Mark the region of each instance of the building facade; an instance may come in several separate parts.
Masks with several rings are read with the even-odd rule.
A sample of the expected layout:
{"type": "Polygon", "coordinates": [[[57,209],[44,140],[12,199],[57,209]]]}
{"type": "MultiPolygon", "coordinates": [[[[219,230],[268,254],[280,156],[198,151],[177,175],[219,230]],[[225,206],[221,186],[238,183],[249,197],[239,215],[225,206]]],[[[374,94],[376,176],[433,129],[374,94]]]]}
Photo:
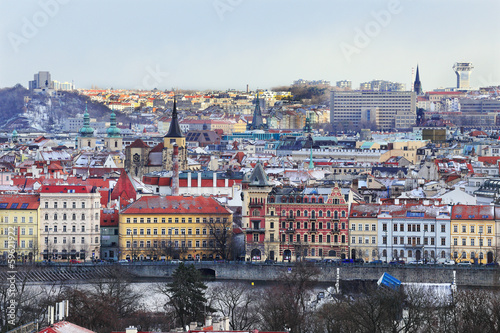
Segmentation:
{"type": "Polygon", "coordinates": [[[119,230],[120,242],[119,258],[131,260],[192,259],[198,260],[215,259],[228,259],[232,232],[232,212],[217,202],[214,198],[201,196],[196,197],[190,196],[143,196],[123,210],[120,214],[119,230]]]}
{"type": "Polygon", "coordinates": [[[31,262],[37,259],[39,248],[38,232],[39,212],[39,195],[27,194],[5,194],[0,196],[0,254],[5,261],[8,255],[13,249],[16,260],[23,262],[31,262]]]}
{"type": "Polygon", "coordinates": [[[41,260],[62,260],[77,259],[86,260],[99,258],[100,252],[100,194],[95,187],[84,185],[43,185],[40,190],[40,210],[39,239],[41,260]]]}
{"type": "Polygon", "coordinates": [[[398,124],[403,124],[405,128],[411,127],[406,120],[412,120],[414,115],[416,115],[416,97],[415,92],[405,91],[332,91],[330,99],[330,120],[332,124],[336,124],[340,123],[346,126],[351,126],[365,128],[372,125],[382,130],[390,130],[396,128],[396,118],[398,118],[398,124]],[[397,116],[399,111],[399,119],[397,116]]]}

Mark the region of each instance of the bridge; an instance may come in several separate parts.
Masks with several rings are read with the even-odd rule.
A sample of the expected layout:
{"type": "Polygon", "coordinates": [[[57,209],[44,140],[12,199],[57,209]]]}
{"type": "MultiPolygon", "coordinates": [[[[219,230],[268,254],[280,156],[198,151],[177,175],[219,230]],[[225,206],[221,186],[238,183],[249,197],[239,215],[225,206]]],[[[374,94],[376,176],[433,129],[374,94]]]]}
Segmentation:
{"type": "MultiPolygon", "coordinates": [[[[458,286],[489,287],[500,286],[500,269],[487,267],[411,265],[402,266],[380,265],[339,266],[329,265],[316,265],[319,271],[318,282],[333,283],[337,280],[337,269],[341,282],[354,281],[377,281],[385,271],[404,283],[452,283],[455,275],[455,281],[458,286]]],[[[122,265],[116,264],[112,265],[32,266],[20,266],[16,268],[16,281],[25,280],[29,282],[82,281],[117,277],[117,273],[134,281],[168,281],[179,264],[168,264],[160,262],[139,262],[122,265]]],[[[295,269],[293,264],[281,265],[245,264],[204,262],[191,263],[206,277],[217,280],[268,281],[278,281],[281,275],[291,272],[295,269]]],[[[0,280],[5,281],[10,275],[6,266],[0,268],[0,280]]]]}

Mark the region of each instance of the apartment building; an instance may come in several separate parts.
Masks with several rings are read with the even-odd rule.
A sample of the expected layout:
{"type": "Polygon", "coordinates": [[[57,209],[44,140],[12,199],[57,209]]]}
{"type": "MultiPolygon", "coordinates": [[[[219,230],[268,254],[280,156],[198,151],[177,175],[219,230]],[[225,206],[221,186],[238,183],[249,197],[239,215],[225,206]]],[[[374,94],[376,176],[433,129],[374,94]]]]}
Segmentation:
{"type": "Polygon", "coordinates": [[[345,126],[363,127],[372,125],[381,130],[391,130],[396,128],[396,119],[398,119],[398,124],[404,128],[410,128],[412,124],[406,122],[407,120],[412,122],[416,113],[416,97],[415,92],[405,91],[332,91],[330,99],[330,120],[332,124],[342,123],[345,126]]]}
{"type": "Polygon", "coordinates": [[[77,259],[86,260],[100,258],[100,194],[95,187],[84,185],[43,185],[40,190],[40,208],[39,239],[41,260],[62,260],[77,259]]]}

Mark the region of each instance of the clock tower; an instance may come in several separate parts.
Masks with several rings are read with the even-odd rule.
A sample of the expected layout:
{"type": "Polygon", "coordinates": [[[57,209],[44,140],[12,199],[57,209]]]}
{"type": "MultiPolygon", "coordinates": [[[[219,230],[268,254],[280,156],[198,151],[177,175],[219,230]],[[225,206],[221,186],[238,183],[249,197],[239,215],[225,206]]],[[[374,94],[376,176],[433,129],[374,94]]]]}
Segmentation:
{"type": "Polygon", "coordinates": [[[179,124],[175,97],[174,99],[172,117],[168,133],[164,136],[163,147],[163,164],[162,166],[164,170],[172,170],[173,166],[173,159],[174,145],[178,146],[178,154],[179,170],[187,170],[187,155],[186,142],[185,138],[182,134],[179,124]]]}

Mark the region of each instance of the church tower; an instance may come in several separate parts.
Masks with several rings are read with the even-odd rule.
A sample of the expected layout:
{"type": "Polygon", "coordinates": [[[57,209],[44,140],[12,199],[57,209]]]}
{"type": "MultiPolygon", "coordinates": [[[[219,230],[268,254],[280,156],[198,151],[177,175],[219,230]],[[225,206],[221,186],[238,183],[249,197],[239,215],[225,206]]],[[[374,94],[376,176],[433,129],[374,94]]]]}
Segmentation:
{"type": "Polygon", "coordinates": [[[259,97],[259,93],[257,91],[256,104],[254,111],[252,122],[251,124],[247,124],[247,130],[267,130],[268,126],[267,125],[263,123],[263,119],[261,110],[260,105],[259,97]]]}
{"type": "Polygon", "coordinates": [[[173,164],[173,159],[174,145],[178,146],[178,156],[179,170],[187,170],[187,155],[186,142],[185,138],[182,134],[179,124],[175,97],[174,100],[172,115],[172,118],[169,129],[168,133],[164,136],[163,145],[163,164],[162,166],[164,170],[172,170],[173,164]]]}
{"type": "Polygon", "coordinates": [[[417,64],[417,66],[416,75],[414,85],[414,90],[417,96],[422,95],[422,89],[420,80],[419,75],[419,68],[417,64]]]}
{"type": "Polygon", "coordinates": [[[104,140],[105,148],[109,151],[121,151],[122,149],[122,141],[121,132],[119,128],[117,128],[116,124],[116,115],[113,111],[110,116],[110,126],[107,130],[107,135],[105,139],[104,140]]]}
{"type": "Polygon", "coordinates": [[[84,124],[82,128],[81,127],[79,131],[78,144],[78,148],[81,149],[85,147],[90,147],[88,148],[94,149],[96,146],[96,139],[93,134],[94,134],[94,130],[90,125],[90,118],[87,107],[87,102],[86,104],[84,116],[84,124]]]}

